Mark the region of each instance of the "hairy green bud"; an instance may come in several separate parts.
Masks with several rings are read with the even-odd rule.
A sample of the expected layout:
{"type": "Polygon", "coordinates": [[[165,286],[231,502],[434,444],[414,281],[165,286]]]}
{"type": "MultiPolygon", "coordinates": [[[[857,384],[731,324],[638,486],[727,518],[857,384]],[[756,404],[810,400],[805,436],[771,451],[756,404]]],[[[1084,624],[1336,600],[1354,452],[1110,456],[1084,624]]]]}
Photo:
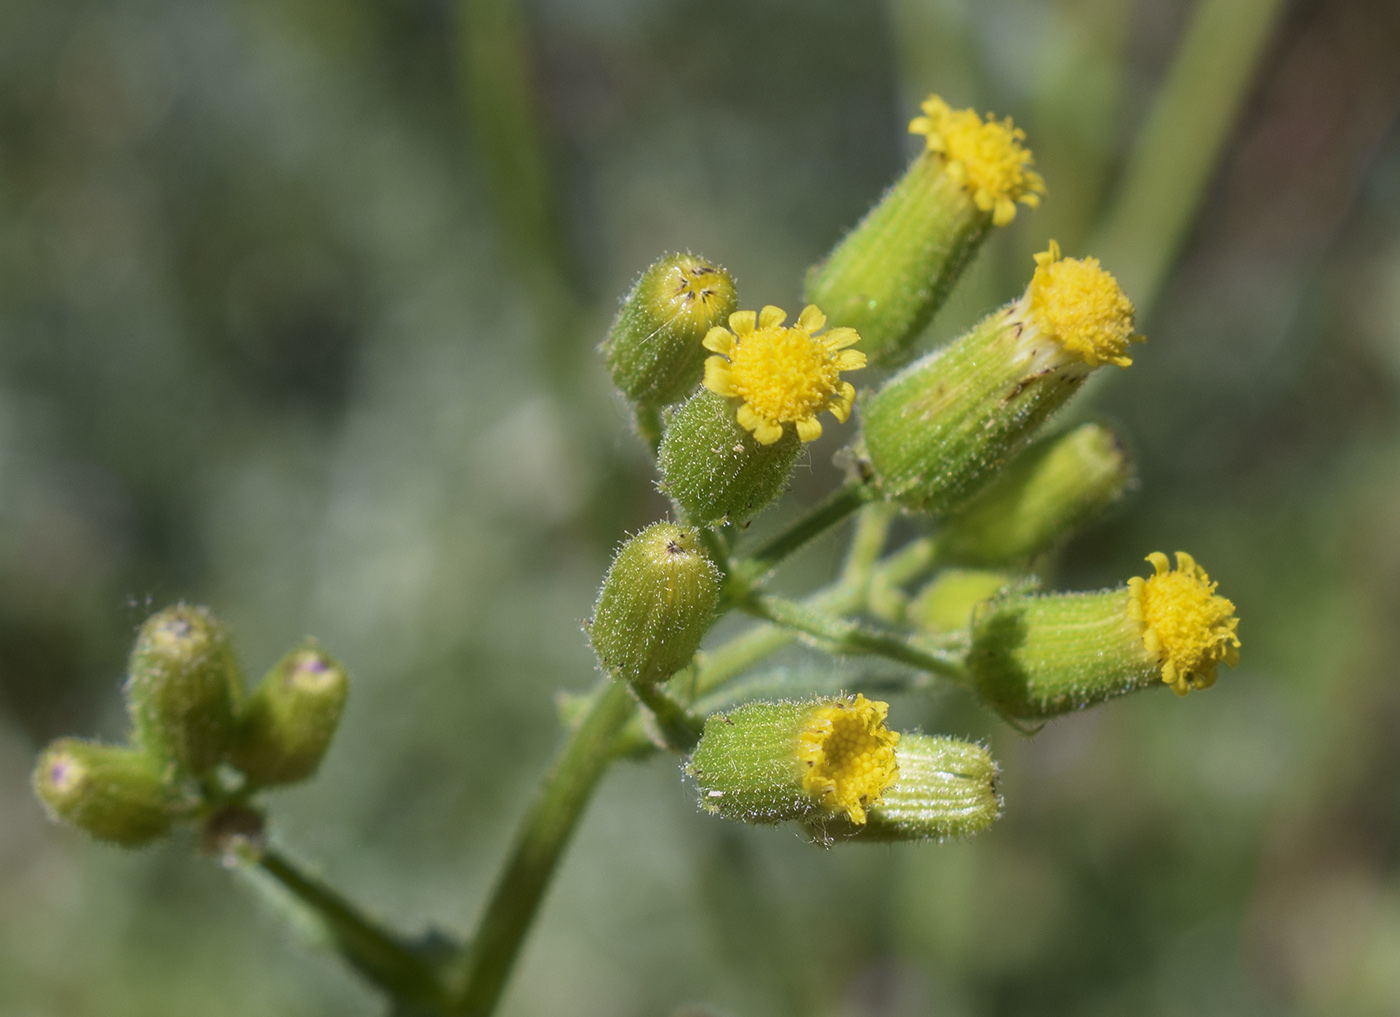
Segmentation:
{"type": "Polygon", "coordinates": [[[240,710],[237,734],[230,755],[232,762],[254,786],[296,783],[315,774],[339,725],[348,694],[348,679],[345,669],[311,640],[306,645],[290,652],[266,674],[240,710]]]}
{"type": "Polygon", "coordinates": [[[797,819],[819,824],[839,815],[854,826],[865,825],[869,811],[899,776],[894,749],[902,737],[884,726],[889,705],[857,695],[796,702],[750,702],[730,712],[709,716],[688,768],[700,787],[702,807],[712,813],[744,822],[770,824],[797,819]]]}
{"type": "Polygon", "coordinates": [[[943,521],[940,549],[950,558],[982,564],[1001,564],[1025,559],[1051,547],[1091,521],[1122,498],[1134,480],[1133,463],[1112,429],[1090,422],[1071,431],[1037,443],[1017,458],[972,501],[943,521]]]}
{"type": "Polygon", "coordinates": [[[643,684],[664,681],[690,662],[713,621],[718,603],[721,579],[717,567],[699,546],[697,529],[657,522],[623,544],[607,573],[589,627],[590,640],[603,668],[620,679],[643,684]]]}
{"type": "Polygon", "coordinates": [[[706,352],[700,344],[710,328],[723,324],[738,306],[734,280],[724,268],[689,253],[666,255],[644,271],[625,300],[601,349],[616,386],[634,403],[657,407],[684,399],[699,384],[706,352]]]}
{"type": "Polygon", "coordinates": [[[206,608],[181,604],[162,610],[143,623],[129,662],[129,676],[124,690],[139,743],[158,758],[173,760],[193,775],[201,775],[220,761],[233,736],[235,702],[240,690],[239,669],[225,629],[206,608]]]}
{"type": "Polygon", "coordinates": [[[895,750],[900,779],[883,793],[880,801],[868,809],[868,822],[861,827],[838,815],[811,830],[821,840],[854,840],[874,842],[940,840],[977,833],[989,827],[1001,814],[1002,802],[997,790],[998,766],[984,747],[954,738],[905,733],[895,750]]]}
{"type": "Polygon", "coordinates": [[[1053,241],[1049,251],[1037,257],[1038,266],[1024,297],[985,318],[958,340],[902,370],[862,404],[863,436],[876,477],[885,495],[917,510],[943,515],[962,506],[985,487],[992,477],[1033,439],[1040,428],[1079,388],[1094,369],[1106,363],[1128,366],[1127,345],[1133,339],[1133,309],[1111,276],[1093,259],[1062,259],[1053,241]]]}
{"type": "Polygon", "coordinates": [[[33,776],[34,790],[53,816],[75,825],[97,839],[127,847],[141,846],[167,834],[183,803],[177,791],[166,781],[166,765],[143,750],[66,738],[51,743],[40,753],[33,776]]]}
{"type": "Polygon", "coordinates": [[[1017,200],[1034,205],[1045,190],[1039,176],[1029,169],[1032,157],[1022,145],[1023,135],[1007,121],[983,120],[974,110],[952,110],[936,96],[930,96],[909,129],[926,137],[927,145],[903,176],[822,262],[807,273],[806,300],[822,307],[834,325],[856,327],[872,364],[895,364],[906,356],[991,228],[1011,222],[1017,200]]]}
{"type": "Polygon", "coordinates": [[[784,428],[780,437],[768,445],[759,442],[754,433],[739,424],[730,400],[709,390],[702,390],[680,407],[670,419],[659,452],[662,491],[676,502],[686,520],[697,525],[712,525],[722,521],[745,522],[769,505],[783,492],[803,444],[795,429],[784,428]]]}

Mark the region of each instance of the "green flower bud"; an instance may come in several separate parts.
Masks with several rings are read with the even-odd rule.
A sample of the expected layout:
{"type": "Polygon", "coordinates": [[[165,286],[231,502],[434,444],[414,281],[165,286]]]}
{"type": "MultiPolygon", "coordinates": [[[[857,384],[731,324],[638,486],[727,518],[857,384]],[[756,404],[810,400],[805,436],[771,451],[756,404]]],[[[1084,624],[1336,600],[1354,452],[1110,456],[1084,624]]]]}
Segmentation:
{"type": "Polygon", "coordinates": [[[997,790],[998,767],[987,750],[978,745],[947,737],[905,733],[895,750],[900,779],[884,791],[880,801],[867,809],[868,822],[861,827],[838,815],[811,829],[821,841],[855,839],[868,842],[938,840],[980,832],[990,826],[1001,814],[1002,802],[997,790]]]}
{"type": "Polygon", "coordinates": [[[166,765],[143,750],[128,747],[104,745],[66,737],[50,744],[40,753],[33,776],[34,790],[53,816],[75,825],[97,839],[128,847],[137,847],[164,836],[181,810],[182,801],[178,793],[166,780],[166,765]]]}
{"type": "Polygon", "coordinates": [[[348,679],[345,669],[310,640],[306,645],[290,652],[261,680],[240,711],[237,736],[230,754],[232,763],[245,775],[252,787],[296,783],[314,775],[338,727],[348,694],[348,679]]]}
{"type": "Polygon", "coordinates": [[[909,131],[926,136],[926,147],[903,176],[825,260],[807,273],[806,297],[823,308],[835,325],[855,327],[863,338],[866,353],[874,363],[894,363],[902,359],[931,318],[990,229],[1013,220],[1016,200],[1034,206],[1045,189],[1039,175],[1029,169],[1032,157],[1021,143],[1025,136],[1008,121],[982,120],[973,109],[954,111],[935,95],[923,103],[924,115],[911,122],[909,131]]]}
{"type": "Polygon", "coordinates": [[[220,761],[233,736],[235,700],[240,690],[239,669],[224,628],[207,609],[181,604],[162,610],[143,623],[129,662],[129,676],[124,690],[135,726],[137,741],[158,758],[173,760],[193,775],[201,775],[220,761]]]}
{"type": "Polygon", "coordinates": [[[699,384],[706,352],[700,344],[710,328],[722,325],[737,308],[737,296],[733,277],[721,267],[688,253],[664,256],[642,274],[624,301],[607,338],[601,348],[616,386],[634,403],[657,407],[684,399],[699,384]]]}
{"type": "Polygon", "coordinates": [[[839,815],[854,826],[866,825],[868,814],[899,776],[895,750],[902,737],[884,726],[889,705],[857,695],[798,702],[755,702],[709,717],[688,768],[700,787],[702,806],[711,813],[748,823],[775,824],[789,819],[820,823],[839,815]]]}
{"type": "Polygon", "coordinates": [[[940,534],[940,550],[949,557],[977,563],[994,564],[1023,560],[1054,545],[1119,501],[1133,481],[1133,465],[1126,451],[1111,429],[1089,422],[1065,434],[1040,442],[1019,456],[973,500],[944,521],[940,534]]]}
{"type": "Polygon", "coordinates": [[[1095,368],[1109,362],[1125,367],[1132,362],[1125,351],[1133,335],[1133,309],[1111,275],[1101,269],[1095,259],[1062,259],[1053,241],[1048,252],[1036,256],[1038,266],[1023,298],[990,315],[949,346],[913,364],[892,378],[862,405],[863,435],[876,477],[886,496],[919,510],[942,514],[960,507],[978,493],[1006,463],[1030,441],[1045,421],[1071,397],[1095,368]]]}
{"type": "Polygon", "coordinates": [[[906,619],[920,631],[935,634],[966,632],[969,628],[974,610],[978,604],[1016,582],[1016,577],[1006,572],[989,570],[947,569],[938,574],[909,604],[906,610],[906,619]]]}
{"type": "Polygon", "coordinates": [[[1126,588],[1089,593],[1037,595],[1007,594],[987,602],[976,611],[967,666],[977,694],[1005,715],[1022,718],[1042,718],[1082,708],[1121,694],[1165,683],[1180,695],[1214,684],[1218,662],[1234,665],[1238,660],[1237,622],[1232,602],[1215,594],[1215,585],[1189,555],[1178,551],[1178,569],[1170,569],[1166,556],[1156,552],[1148,557],[1156,572],[1146,579],[1133,578],[1126,588]]]}
{"type": "Polygon", "coordinates": [[[603,668],[621,679],[643,684],[666,680],[690,662],[713,621],[718,603],[721,580],[719,571],[699,545],[697,529],[657,522],[623,544],[607,573],[589,627],[590,640],[603,668]]]}
{"type": "Polygon", "coordinates": [[[795,430],[786,428],[772,444],[762,444],[752,432],[739,424],[730,399],[703,389],[677,410],[670,420],[659,453],[662,491],[674,499],[686,520],[697,525],[712,525],[725,520],[740,522],[750,519],[777,498],[784,489],[803,444],[795,430]]]}

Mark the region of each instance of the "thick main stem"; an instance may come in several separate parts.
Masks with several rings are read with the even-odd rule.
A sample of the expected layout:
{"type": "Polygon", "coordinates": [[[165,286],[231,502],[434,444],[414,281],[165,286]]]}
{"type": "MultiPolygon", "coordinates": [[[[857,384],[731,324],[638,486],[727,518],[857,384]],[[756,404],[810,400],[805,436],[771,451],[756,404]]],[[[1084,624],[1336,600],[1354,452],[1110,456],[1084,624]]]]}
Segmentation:
{"type": "Polygon", "coordinates": [[[394,996],[443,1013],[447,1009],[447,997],[435,971],[396,936],[368,918],[342,896],[318,880],[302,871],[289,859],[272,848],[265,848],[256,861],[259,868],[284,888],[315,916],[335,947],[347,961],[367,978],[394,996]]]}
{"type": "Polygon", "coordinates": [[[617,735],[637,709],[623,682],[610,682],[594,700],[588,714],[555,759],[536,798],[519,829],[506,866],[479,923],[460,972],[462,989],[452,1009],[470,1017],[486,1017],[494,1010],[561,855],[612,755],[611,750],[617,735]]]}

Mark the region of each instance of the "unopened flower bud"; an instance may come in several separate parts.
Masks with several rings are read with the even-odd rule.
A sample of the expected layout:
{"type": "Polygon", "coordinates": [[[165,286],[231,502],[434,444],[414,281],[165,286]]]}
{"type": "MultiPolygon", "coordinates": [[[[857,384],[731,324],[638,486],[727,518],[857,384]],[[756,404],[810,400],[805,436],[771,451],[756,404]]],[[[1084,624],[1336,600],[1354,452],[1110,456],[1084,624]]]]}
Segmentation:
{"type": "Polygon", "coordinates": [[[861,406],[864,439],[878,481],[885,495],[918,510],[942,515],[960,507],[978,493],[1006,463],[1032,440],[1041,427],[1078,389],[1095,368],[1108,363],[1128,367],[1127,345],[1135,339],[1133,308],[1113,278],[1092,259],[1062,259],[1053,241],[1048,252],[1036,256],[1037,268],[1023,297],[983,319],[964,336],[895,375],[861,406]]]}
{"type": "Polygon", "coordinates": [[[970,502],[945,519],[940,530],[940,551],[952,559],[981,564],[998,564],[1023,560],[1052,546],[1091,521],[1121,499],[1134,480],[1133,462],[1112,429],[1090,422],[1067,433],[1040,442],[1025,451],[970,502]]]}
{"type": "Polygon", "coordinates": [[[348,679],[345,669],[311,640],[306,645],[291,652],[269,671],[246,701],[240,713],[237,733],[230,759],[254,787],[300,782],[314,775],[337,730],[348,695],[348,679]]]}
{"type": "Polygon", "coordinates": [[[972,109],[954,111],[935,94],[923,102],[924,115],[910,122],[910,132],[925,135],[925,148],[902,177],[846,238],[807,276],[806,299],[823,307],[836,325],[856,327],[864,339],[864,348],[874,363],[887,364],[901,360],[932,317],[989,231],[1013,221],[1017,200],[1034,207],[1044,192],[1043,180],[1031,169],[1032,155],[1023,145],[1024,134],[1008,120],[983,119],[972,109]]]}
{"type": "Polygon", "coordinates": [[[658,522],[627,541],[618,552],[606,576],[588,629],[592,645],[603,668],[620,679],[643,684],[664,681],[689,663],[713,621],[718,603],[721,579],[718,569],[699,545],[696,529],[658,522]]]}
{"type": "Polygon", "coordinates": [[[75,825],[97,839],[128,847],[140,846],[166,835],[181,809],[181,797],[166,780],[166,764],[140,749],[107,745],[67,738],[50,743],[39,756],[32,781],[38,796],[54,816],[75,825]]]}
{"type": "Polygon", "coordinates": [[[699,383],[706,352],[700,343],[711,328],[723,324],[735,310],[737,298],[733,277],[723,268],[692,254],[673,254],[656,261],[642,274],[624,301],[602,349],[615,384],[632,402],[656,408],[685,398],[699,383]]]}
{"type": "Polygon", "coordinates": [[[984,747],[954,738],[905,733],[895,748],[899,779],[884,791],[879,801],[867,808],[867,822],[859,826],[843,816],[834,816],[811,828],[819,840],[854,840],[874,842],[940,840],[977,833],[989,827],[1001,814],[1002,802],[997,788],[998,766],[984,747]]]}
{"type": "Polygon", "coordinates": [[[1130,580],[1126,588],[1089,593],[1033,595],[1008,594],[986,602],[976,613],[967,665],[978,694],[1006,716],[1035,719],[1080,709],[1124,693],[1164,683],[1180,695],[1213,685],[1220,661],[1235,667],[1239,658],[1238,622],[1232,602],[1215,594],[1216,585],[1188,554],[1178,551],[1175,571],[1161,552],[1149,556],[1155,575],[1130,580]]]}
{"type": "Polygon", "coordinates": [[[700,787],[701,805],[709,812],[749,823],[772,824],[794,819],[820,823],[838,815],[854,826],[866,825],[868,813],[900,776],[895,750],[902,736],[884,726],[889,705],[857,695],[796,702],[752,702],[725,714],[711,714],[688,768],[700,787]]]}
{"type": "Polygon", "coordinates": [[[174,760],[189,773],[199,776],[215,765],[226,751],[233,733],[235,700],[240,690],[239,668],[224,628],[206,608],[180,604],[163,610],[146,620],[140,631],[129,662],[129,676],[124,690],[139,743],[159,758],[174,760]]]}

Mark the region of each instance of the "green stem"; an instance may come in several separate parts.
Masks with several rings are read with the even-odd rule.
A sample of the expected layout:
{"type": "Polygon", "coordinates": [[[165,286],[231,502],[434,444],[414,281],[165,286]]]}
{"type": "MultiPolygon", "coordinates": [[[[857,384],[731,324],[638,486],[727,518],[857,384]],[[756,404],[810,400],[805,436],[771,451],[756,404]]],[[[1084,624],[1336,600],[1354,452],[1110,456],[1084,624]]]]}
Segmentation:
{"type": "Polygon", "coordinates": [[[272,848],[265,848],[255,864],[314,914],[335,947],[355,969],[393,996],[425,1006],[437,1012],[446,1012],[448,1003],[446,994],[434,970],[395,935],[368,918],[346,899],[320,881],[302,871],[286,857],[272,848]]]}
{"type": "Polygon", "coordinates": [[[703,718],[695,717],[656,684],[633,684],[632,689],[637,698],[650,710],[671,748],[684,754],[692,751],[699,740],[704,724],[703,718]]]}
{"type": "Polygon", "coordinates": [[[647,445],[654,458],[657,456],[663,435],[663,424],[661,411],[658,407],[647,404],[636,404],[634,408],[634,414],[635,426],[638,434],[647,445]]]}
{"type": "Polygon", "coordinates": [[[958,657],[918,648],[899,636],[870,629],[848,619],[832,615],[805,604],[761,593],[740,604],[741,609],[779,625],[816,638],[839,652],[877,655],[936,674],[961,681],[966,675],[958,657]]]}
{"type": "Polygon", "coordinates": [[[556,757],[531,808],[521,823],[508,861],[478,926],[460,971],[462,989],[455,1001],[454,1012],[472,1017],[485,1017],[493,1012],[556,866],[595,788],[612,758],[612,749],[617,736],[637,708],[624,683],[607,679],[609,685],[595,698],[585,718],[556,757]]]}
{"type": "Polygon", "coordinates": [[[901,588],[904,584],[929,570],[937,561],[938,543],[935,537],[924,537],[912,541],[873,570],[868,586],[867,606],[871,614],[894,625],[903,621],[907,598],[901,588]]]}
{"type": "Polygon", "coordinates": [[[827,499],[760,546],[757,550],[741,559],[734,569],[735,578],[744,583],[757,582],[781,562],[811,540],[849,515],[868,501],[872,493],[869,486],[859,483],[850,483],[836,490],[827,499]]]}

